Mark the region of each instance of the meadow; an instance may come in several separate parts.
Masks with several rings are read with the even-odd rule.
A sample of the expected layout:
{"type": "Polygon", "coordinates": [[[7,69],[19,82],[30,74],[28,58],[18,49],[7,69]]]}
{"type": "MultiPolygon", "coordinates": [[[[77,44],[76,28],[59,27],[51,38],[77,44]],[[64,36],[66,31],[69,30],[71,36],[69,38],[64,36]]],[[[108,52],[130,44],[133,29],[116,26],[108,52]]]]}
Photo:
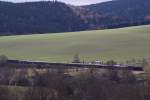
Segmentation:
{"type": "Polygon", "coordinates": [[[75,54],[79,54],[79,55],[82,61],[83,60],[92,61],[98,59],[104,60],[108,60],[112,59],[118,61],[124,61],[126,60],[136,58],[134,59],[150,58],[150,25],[144,25],[146,26],[141,26],[131,27],[116,29],[98,30],[79,32],[58,33],[50,34],[41,34],[29,35],[7,36],[1,36],[0,39],[0,55],[3,55],[2,54],[7,56],[11,59],[28,60],[37,60],[53,62],[70,62],[75,54]]]}

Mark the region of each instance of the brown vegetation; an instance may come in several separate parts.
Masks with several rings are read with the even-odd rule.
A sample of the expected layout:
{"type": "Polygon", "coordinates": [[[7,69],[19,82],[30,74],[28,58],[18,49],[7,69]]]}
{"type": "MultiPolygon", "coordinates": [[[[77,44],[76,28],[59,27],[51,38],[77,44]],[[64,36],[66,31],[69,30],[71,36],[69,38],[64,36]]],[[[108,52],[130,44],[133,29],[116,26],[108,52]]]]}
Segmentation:
{"type": "MultiPolygon", "coordinates": [[[[6,64],[1,65],[0,72],[0,100],[55,100],[149,100],[150,98],[150,93],[149,95],[150,90],[149,73],[150,73],[149,68],[150,63],[146,60],[143,60],[143,64],[145,71],[145,78],[140,79],[134,75],[132,71],[126,70],[120,70],[104,69],[102,70],[94,68],[89,68],[84,69],[80,68],[72,70],[73,71],[77,71],[78,74],[70,74],[71,69],[37,69],[33,67],[34,68],[24,68],[28,65],[23,64],[17,66],[22,66],[22,68],[16,68],[15,65],[11,65],[13,67],[7,67],[11,64],[4,63],[6,64]]],[[[108,61],[108,65],[117,64],[113,61],[108,61]]],[[[36,65],[30,65],[33,66],[38,66],[36,65]]]]}

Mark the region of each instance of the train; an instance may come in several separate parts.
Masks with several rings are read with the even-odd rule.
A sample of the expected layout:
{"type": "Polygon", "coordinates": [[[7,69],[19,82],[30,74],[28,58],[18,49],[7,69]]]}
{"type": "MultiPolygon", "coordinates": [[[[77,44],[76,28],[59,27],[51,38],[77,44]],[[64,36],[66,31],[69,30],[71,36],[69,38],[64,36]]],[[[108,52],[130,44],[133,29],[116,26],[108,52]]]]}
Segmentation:
{"type": "Polygon", "coordinates": [[[143,68],[141,67],[132,66],[124,65],[118,65],[120,64],[116,65],[112,65],[98,64],[93,64],[89,63],[91,64],[87,63],[88,64],[82,63],[61,63],[53,62],[53,63],[42,61],[32,61],[18,60],[8,60],[8,63],[21,64],[33,64],[38,65],[38,68],[66,68],[64,67],[71,68],[96,68],[111,69],[117,69],[121,70],[119,69],[132,70],[139,71],[143,71],[143,68]],[[50,65],[49,67],[45,66],[41,66],[44,65],[50,65]]]}

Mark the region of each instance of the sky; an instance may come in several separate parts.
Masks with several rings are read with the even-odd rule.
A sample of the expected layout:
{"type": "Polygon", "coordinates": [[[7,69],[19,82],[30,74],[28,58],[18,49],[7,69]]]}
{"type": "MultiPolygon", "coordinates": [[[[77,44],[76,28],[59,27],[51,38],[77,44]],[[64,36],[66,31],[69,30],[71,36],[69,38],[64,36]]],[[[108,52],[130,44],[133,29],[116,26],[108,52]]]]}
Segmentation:
{"type": "Polygon", "coordinates": [[[58,1],[63,1],[63,2],[75,5],[82,5],[93,4],[107,1],[111,1],[109,0],[60,0],[58,1]]]}
{"type": "MultiPolygon", "coordinates": [[[[67,4],[72,4],[72,5],[88,5],[88,4],[95,4],[95,3],[100,3],[100,2],[110,1],[110,0],[57,0],[57,1],[61,1],[67,3],[67,4]]],[[[43,1],[43,0],[7,0],[7,1],[11,1],[11,2],[31,2],[31,1],[43,1]]],[[[44,0],[44,1],[48,1],[48,0],[44,0]]],[[[5,0],[6,1],[6,0],[5,0]]],[[[51,1],[51,0],[50,0],[51,1]]]]}

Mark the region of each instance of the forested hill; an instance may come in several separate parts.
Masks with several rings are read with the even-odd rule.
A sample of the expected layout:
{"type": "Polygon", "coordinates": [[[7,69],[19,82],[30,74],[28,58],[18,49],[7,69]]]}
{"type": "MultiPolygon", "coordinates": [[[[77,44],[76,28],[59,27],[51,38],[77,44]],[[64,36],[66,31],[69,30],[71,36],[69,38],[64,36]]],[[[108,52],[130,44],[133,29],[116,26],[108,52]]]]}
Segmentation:
{"type": "Polygon", "coordinates": [[[87,26],[80,17],[76,15],[72,9],[67,5],[63,3],[57,2],[40,2],[16,3],[0,2],[0,34],[20,34],[37,33],[56,32],[76,31],[84,30],[87,29],[87,26]]]}
{"type": "Polygon", "coordinates": [[[78,31],[94,29],[100,29],[111,28],[124,27],[128,26],[146,24],[150,24],[150,0],[114,0],[108,2],[97,4],[85,6],[73,6],[69,5],[59,2],[43,1],[39,2],[17,3],[4,2],[0,1],[0,35],[8,35],[21,34],[46,33],[59,32],[78,31]]]}
{"type": "Polygon", "coordinates": [[[90,5],[88,6],[84,6],[84,8],[88,8],[89,12],[92,12],[94,15],[95,13],[94,18],[88,18],[91,19],[89,23],[93,24],[94,27],[99,28],[97,27],[104,28],[110,28],[123,27],[135,25],[148,24],[150,23],[150,0],[111,0],[113,1],[103,3],[90,5]]]}

